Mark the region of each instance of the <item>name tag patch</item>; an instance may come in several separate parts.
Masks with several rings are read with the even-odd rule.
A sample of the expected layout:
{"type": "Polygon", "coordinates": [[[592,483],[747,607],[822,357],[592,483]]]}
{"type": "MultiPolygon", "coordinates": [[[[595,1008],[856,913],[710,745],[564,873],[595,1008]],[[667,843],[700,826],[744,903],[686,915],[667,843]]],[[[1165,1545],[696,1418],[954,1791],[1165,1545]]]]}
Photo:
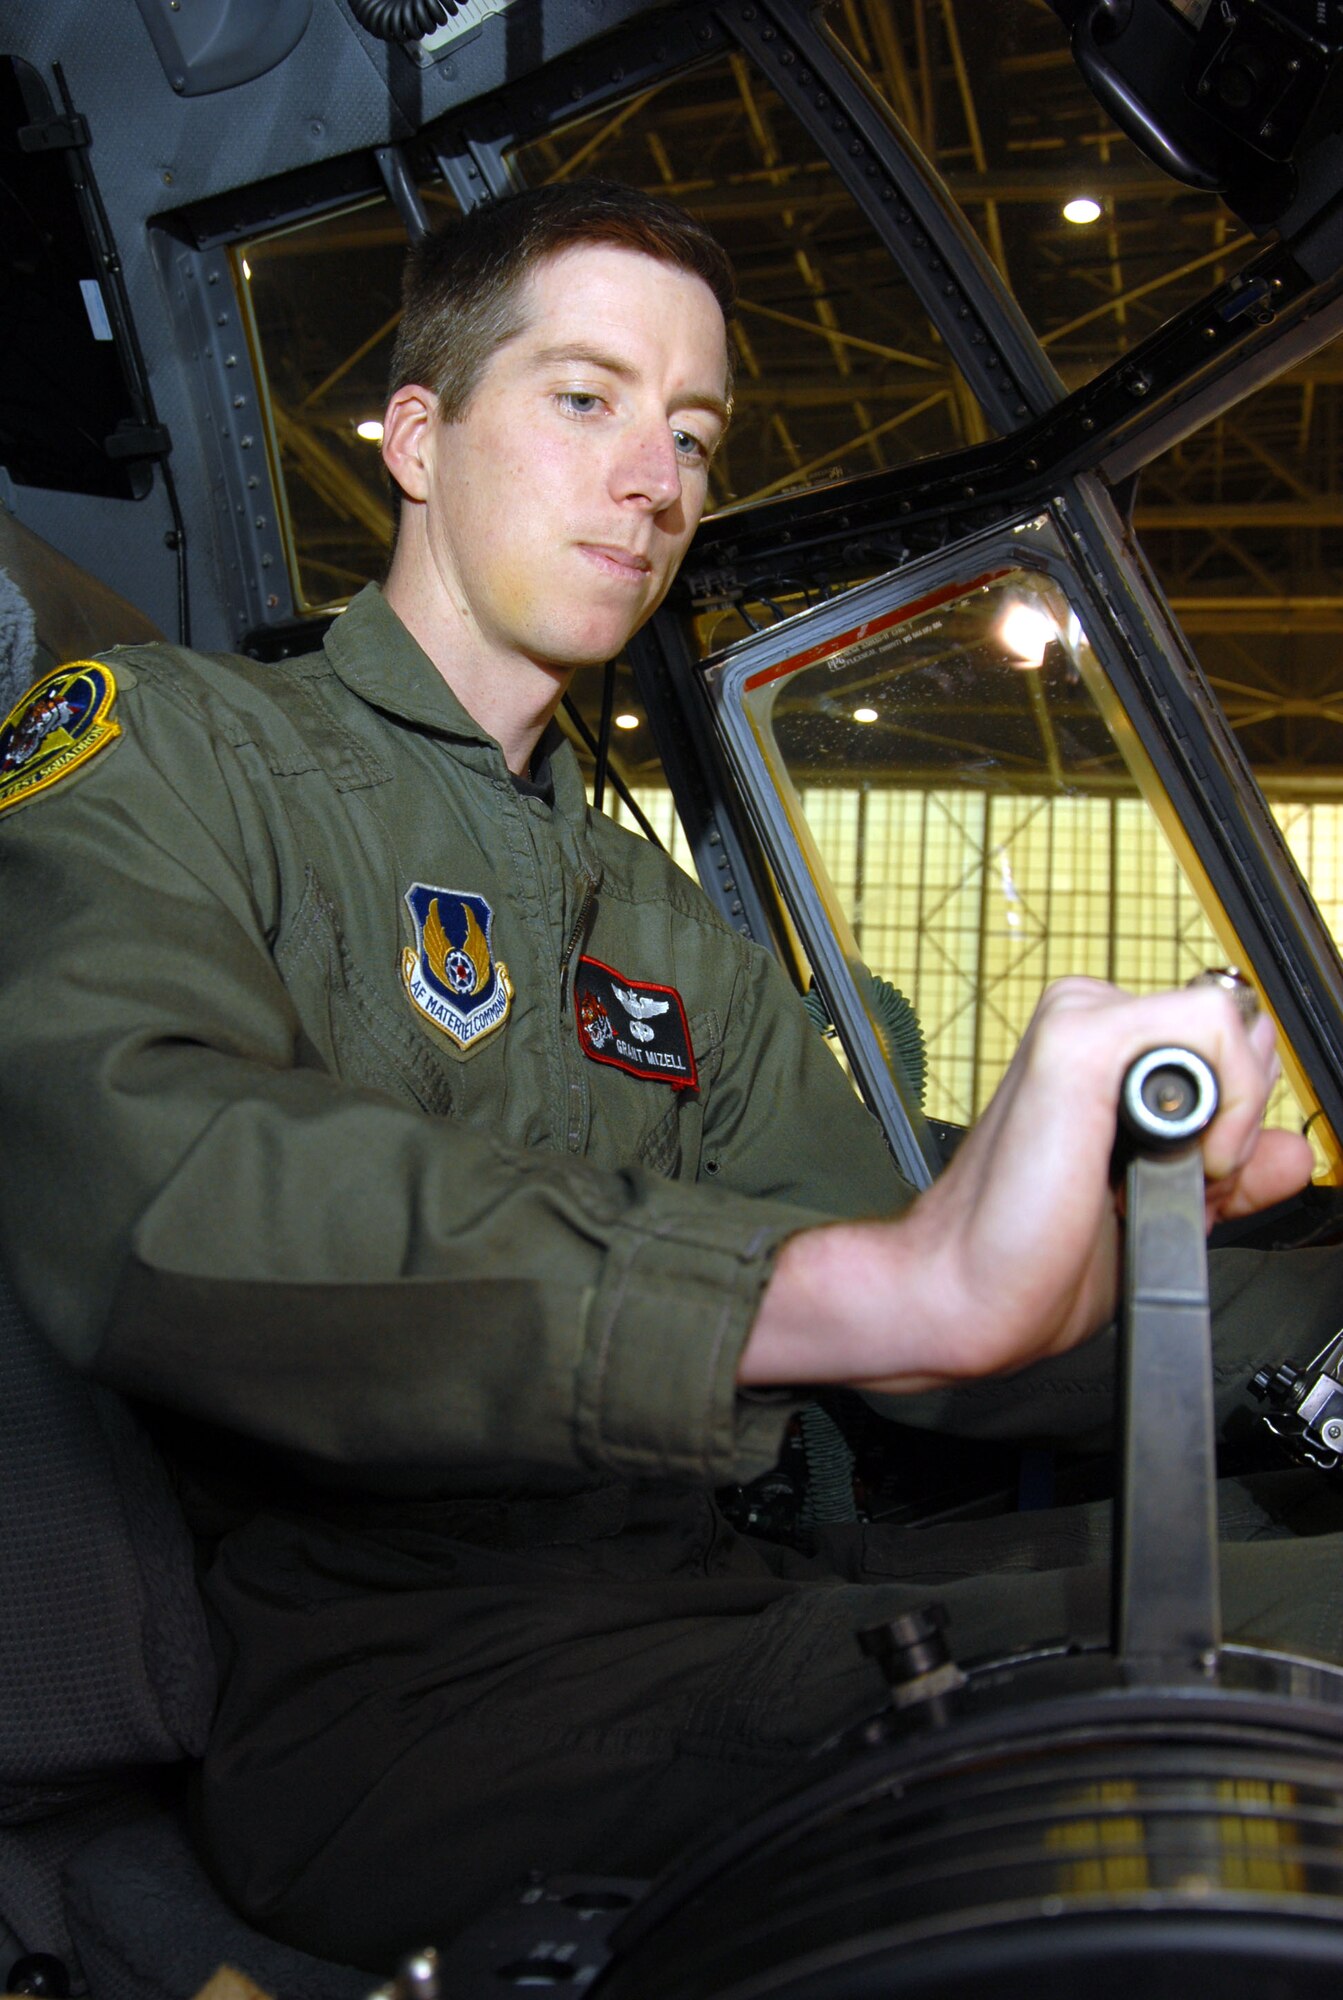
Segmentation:
{"type": "Polygon", "coordinates": [[[669,1085],[676,1090],[697,1088],[697,1072],[683,1003],[676,988],[648,982],[636,982],[589,956],[579,960],[573,987],[580,1048],[591,1060],[620,1068],[631,1075],[669,1085]]]}

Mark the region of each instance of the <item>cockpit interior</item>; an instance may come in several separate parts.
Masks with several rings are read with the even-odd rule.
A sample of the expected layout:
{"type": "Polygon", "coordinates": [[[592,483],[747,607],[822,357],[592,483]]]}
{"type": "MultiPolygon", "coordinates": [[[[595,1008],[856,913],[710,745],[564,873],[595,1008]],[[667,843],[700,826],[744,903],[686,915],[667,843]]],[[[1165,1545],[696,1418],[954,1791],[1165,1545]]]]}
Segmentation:
{"type": "MultiPolygon", "coordinates": [[[[988,1101],[1046,983],[1079,970],[1143,991],[1234,965],[1277,1024],[1283,1072],[1268,1115],[1311,1140],[1314,1182],[1244,1241],[1328,1243],[1343,1229],[1343,0],[122,0],[7,0],[0,33],[0,715],[60,662],[151,639],[275,663],[311,649],[388,557],[393,511],[378,448],[405,249],[431,229],[516,188],[596,175],[666,194],[718,234],[738,272],[734,422],[712,469],[711,503],[668,600],[618,659],[578,672],[560,715],[599,807],[669,850],[735,929],[779,957],[913,1185],[929,1186],[988,1101]]],[[[662,1881],[531,1884],[513,1910],[387,1974],[398,2000],[471,2000],[542,1985],[618,2000],[843,2000],[997,1992],[1180,1993],[1215,1975],[1228,1995],[1332,1993],[1343,1968],[1343,1695],[1331,1670],[1243,1649],[1215,1689],[1123,1671],[1122,1619],[1113,1658],[999,1663],[949,1722],[939,1706],[954,1682],[935,1630],[905,1636],[889,1724],[830,1751],[808,1787],[662,1881]]],[[[0,1732],[0,1969],[14,1992],[185,2000],[228,1963],[280,2000],[364,1995],[368,1980],[251,1936],[206,1883],[172,1814],[182,1765],[198,1752],[210,1697],[185,1531],[151,1447],[111,1392],[58,1380],[7,1293],[1,1302],[12,1631],[0,1650],[20,1694],[0,1732]]],[[[1265,1328],[1276,1424],[1329,1476],[1334,1363],[1265,1328]]],[[[899,1509],[876,1417],[855,1409],[838,1477],[852,1503],[899,1509]]],[[[794,1468],[731,1497],[742,1525],[786,1538],[805,1499],[807,1440],[794,1468]]],[[[946,1507],[986,1507],[1046,1474],[994,1455],[948,1465],[946,1507]]],[[[1119,1483],[1132,1537],[1143,1534],[1141,1458],[1119,1483]]],[[[1183,1450],[1132,1392],[1154,1457],[1183,1450]]]]}

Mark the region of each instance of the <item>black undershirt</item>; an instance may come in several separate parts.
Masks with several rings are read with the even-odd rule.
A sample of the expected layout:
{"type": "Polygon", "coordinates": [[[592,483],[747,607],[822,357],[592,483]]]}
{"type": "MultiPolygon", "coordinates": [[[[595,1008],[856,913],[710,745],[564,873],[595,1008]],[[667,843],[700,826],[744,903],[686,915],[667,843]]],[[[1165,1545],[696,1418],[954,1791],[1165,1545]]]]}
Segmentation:
{"type": "Polygon", "coordinates": [[[532,756],[532,774],[527,776],[509,773],[514,790],[521,796],[539,798],[549,809],[554,807],[554,786],[551,768],[551,754],[563,735],[552,720],[538,742],[532,756]]]}

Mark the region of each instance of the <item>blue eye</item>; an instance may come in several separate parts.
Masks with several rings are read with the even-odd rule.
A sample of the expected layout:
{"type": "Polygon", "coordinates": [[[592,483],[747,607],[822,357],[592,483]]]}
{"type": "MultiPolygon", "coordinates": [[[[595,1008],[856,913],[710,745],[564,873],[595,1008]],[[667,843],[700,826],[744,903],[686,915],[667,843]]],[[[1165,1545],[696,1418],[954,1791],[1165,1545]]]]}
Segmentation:
{"type": "Polygon", "coordinates": [[[672,434],[678,454],[697,462],[707,462],[709,455],[708,449],[704,442],[694,434],[680,429],[674,429],[672,434]]]}
{"type": "Polygon", "coordinates": [[[595,413],[602,405],[602,399],[594,392],[569,390],[559,392],[557,399],[560,405],[570,414],[581,417],[595,413]]]}

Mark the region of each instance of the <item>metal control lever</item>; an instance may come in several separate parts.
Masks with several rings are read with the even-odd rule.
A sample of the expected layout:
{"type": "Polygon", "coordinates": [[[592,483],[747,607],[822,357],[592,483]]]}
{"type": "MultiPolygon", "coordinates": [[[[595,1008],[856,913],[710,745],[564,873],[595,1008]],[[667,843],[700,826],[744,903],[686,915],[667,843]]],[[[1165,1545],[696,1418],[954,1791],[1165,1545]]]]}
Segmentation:
{"type": "Polygon", "coordinates": [[[1197,1141],[1217,1110],[1217,1079],[1206,1062],[1189,1049],[1163,1046],[1138,1057],[1125,1076],[1119,1105],[1120,1149],[1127,1156],[1124,1296],[1120,1332],[1121,1480],[1117,1504],[1113,1649],[1134,1681],[1206,1679],[1216,1668],[1221,1639],[1216,1517],[1214,1428],[1203,1168],[1197,1141]]]}

